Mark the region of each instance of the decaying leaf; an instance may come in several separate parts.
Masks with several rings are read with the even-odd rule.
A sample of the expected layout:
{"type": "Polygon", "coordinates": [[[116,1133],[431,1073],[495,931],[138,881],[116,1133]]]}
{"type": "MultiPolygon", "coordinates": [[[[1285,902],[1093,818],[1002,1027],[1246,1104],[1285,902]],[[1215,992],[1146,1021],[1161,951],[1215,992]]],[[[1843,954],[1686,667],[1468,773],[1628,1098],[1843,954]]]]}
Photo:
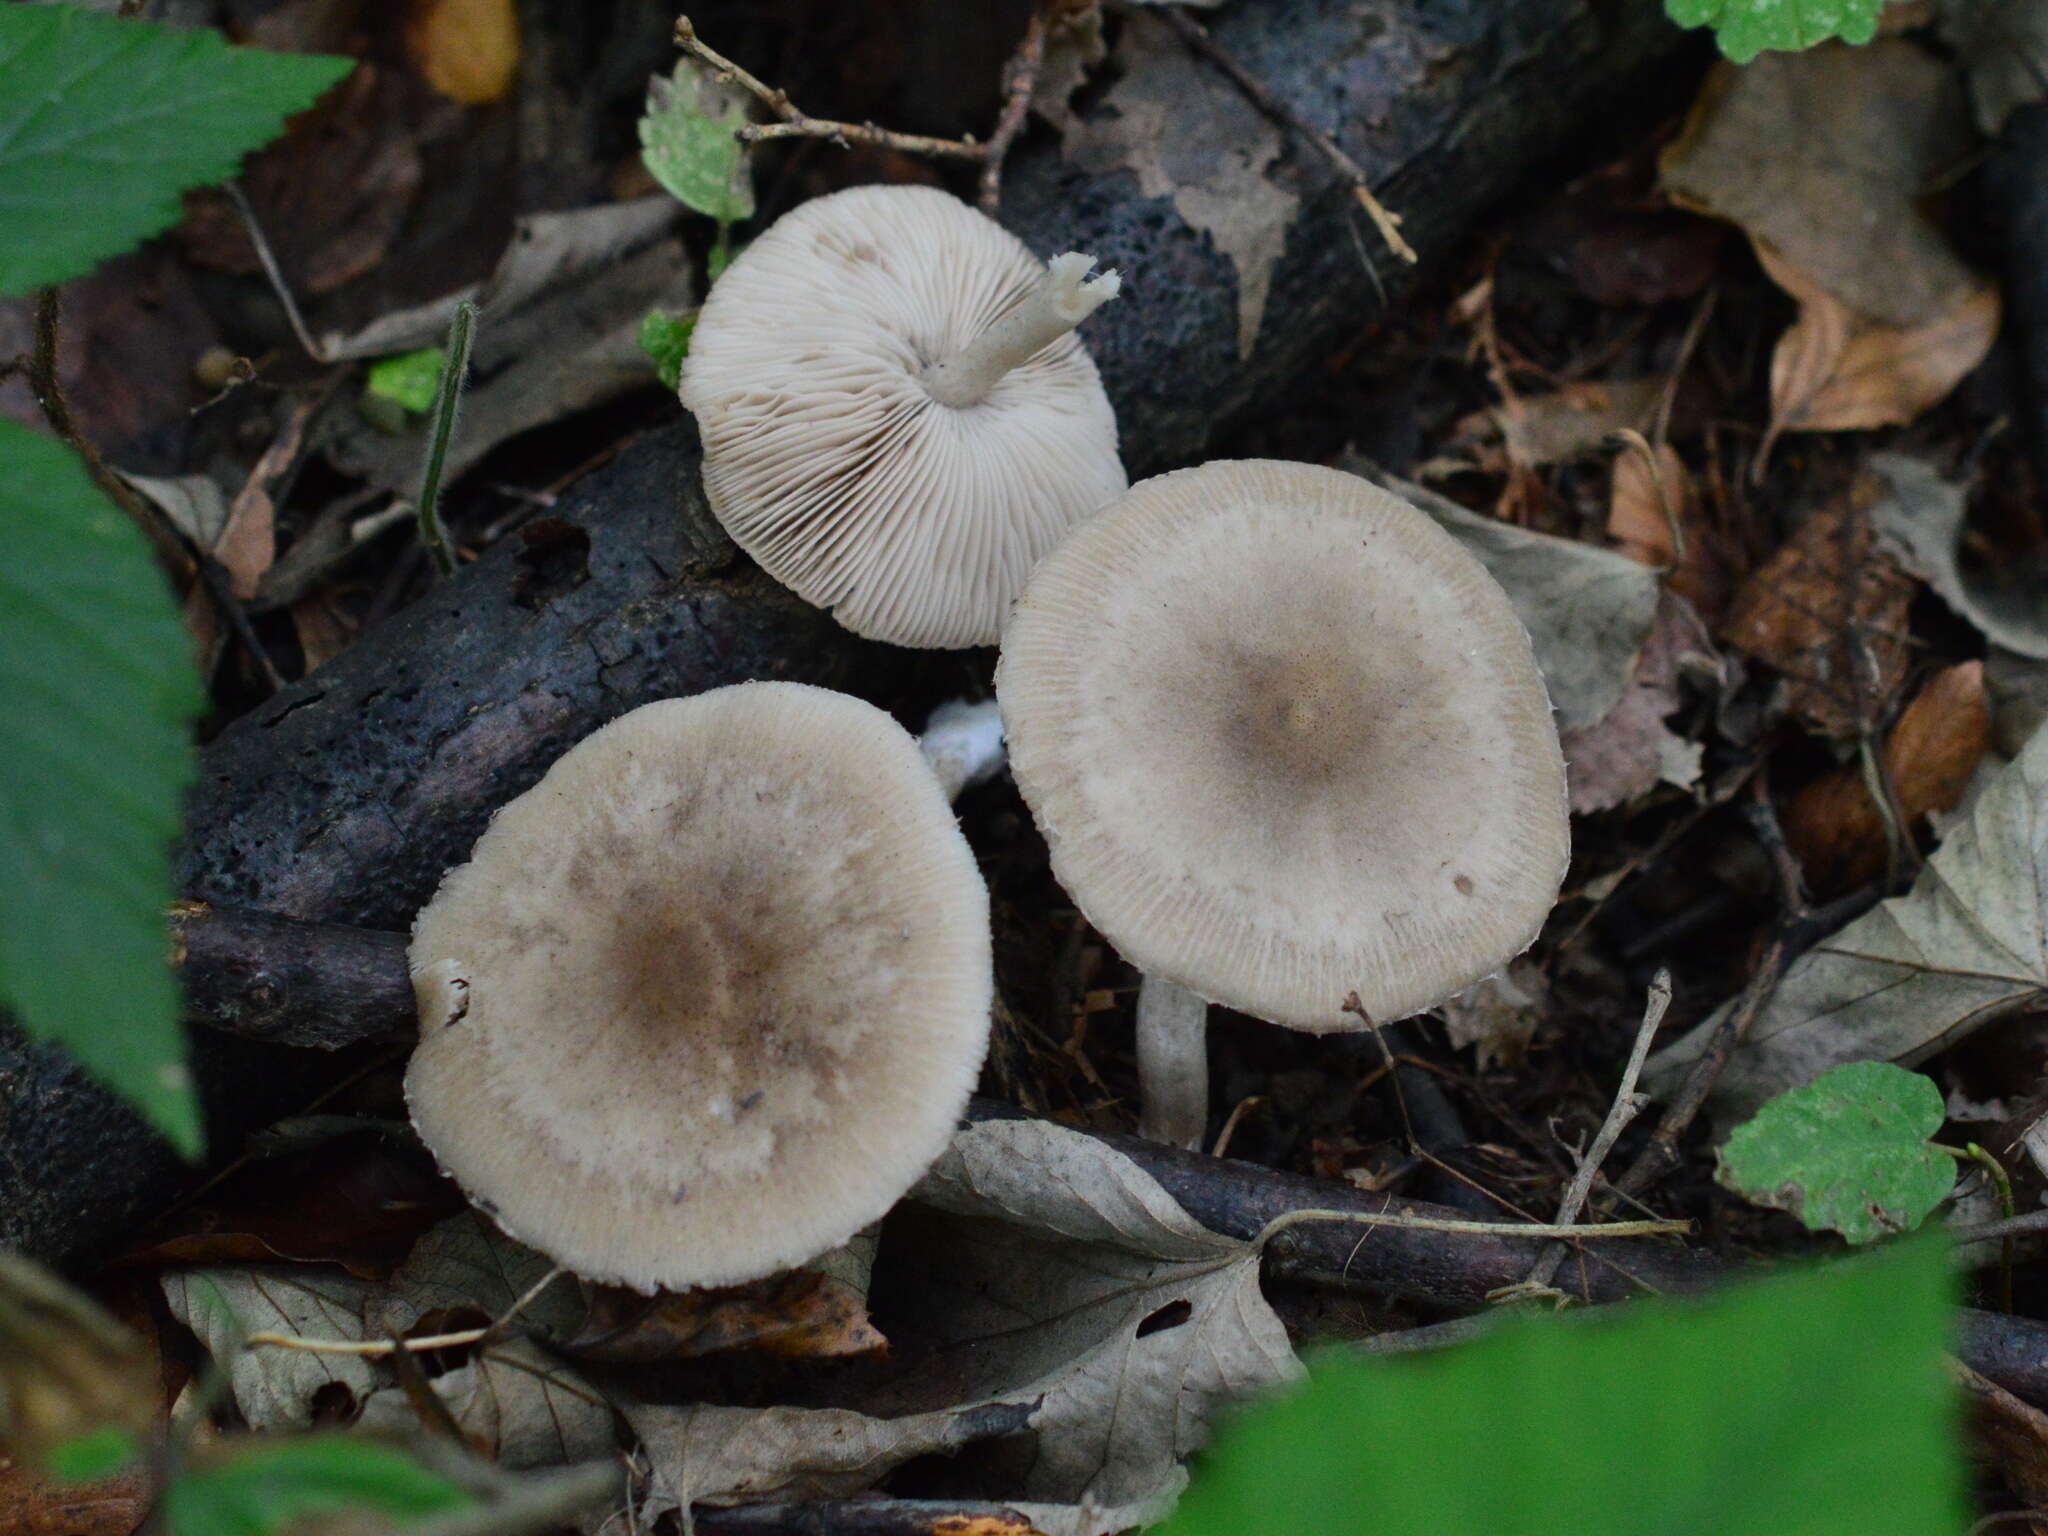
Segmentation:
{"type": "Polygon", "coordinates": [[[1071,107],[1071,99],[1106,56],[1100,5],[1096,0],[1065,0],[1048,8],[1042,63],[1034,83],[1031,108],[1065,138],[1081,126],[1071,107]]]}
{"type": "Polygon", "coordinates": [[[1908,660],[1906,616],[1916,586],[1876,538],[1869,510],[1883,493],[1882,481],[1860,477],[1846,501],[1813,512],[1776,554],[1738,589],[1720,635],[1732,648],[1784,674],[1783,707],[1827,735],[1853,739],[1876,721],[1903,681],[1908,660]]]}
{"type": "Polygon", "coordinates": [[[695,1504],[718,1506],[755,1500],[844,1498],[860,1493],[913,1457],[952,1454],[970,1444],[1023,1431],[1031,1415],[1029,1402],[985,1404],[885,1419],[846,1410],[785,1407],[754,1409],[700,1405],[673,1407],[628,1402],[621,1406],[651,1463],[651,1490],[642,1514],[649,1517],[695,1504]]]}
{"type": "Polygon", "coordinates": [[[1471,414],[1457,423],[1436,468],[1476,469],[1493,474],[1573,461],[1596,452],[1618,431],[1647,431],[1654,420],[1665,387],[1662,379],[1641,378],[1609,381],[1577,380],[1547,394],[1516,394],[1499,405],[1471,414]]]}
{"type": "MultiPolygon", "coordinates": [[[[508,1470],[574,1465],[610,1455],[616,1446],[613,1413],[604,1396],[574,1371],[530,1340],[514,1338],[490,1345],[468,1363],[433,1379],[432,1390],[445,1401],[455,1422],[477,1451],[508,1470]]],[[[400,1387],[374,1391],[363,1403],[359,1426],[400,1435],[419,1432],[418,1415],[400,1387]]]]}
{"type": "Polygon", "coordinates": [[[783,1358],[845,1358],[884,1352],[888,1342],[869,1319],[862,1290],[810,1267],[734,1287],[664,1294],[652,1299],[619,1288],[594,1289],[591,1312],[580,1333],[561,1344],[564,1352],[580,1360],[610,1363],[656,1363],[745,1349],[783,1358]]]}
{"type": "Polygon", "coordinates": [[[1644,564],[1664,570],[1667,589],[1687,601],[1710,628],[1724,617],[1730,594],[1729,573],[1718,550],[1694,481],[1674,449],[1664,442],[1653,447],[1641,436],[1632,436],[1614,459],[1606,530],[1621,552],[1644,564]]]}
{"type": "Polygon", "coordinates": [[[1956,50],[1967,81],[1978,128],[1988,139],[2000,136],[2010,113],[2017,107],[2043,99],[2048,88],[2048,8],[2032,0],[1940,0],[1937,7],[1942,35],[1956,50]]]}
{"type": "Polygon", "coordinates": [[[412,0],[402,33],[408,58],[435,90],[463,105],[479,105],[497,101],[508,95],[517,73],[522,48],[515,0],[412,0]]]}
{"type": "Polygon", "coordinates": [[[1606,717],[1620,701],[1655,622],[1659,604],[1659,574],[1620,553],[1532,531],[1476,514],[1426,489],[1390,475],[1361,457],[1347,456],[1336,465],[1397,494],[1428,513],[1480,560],[1507,592],[1530,636],[1561,730],[1589,727],[1606,717]]]}
{"type": "MultiPolygon", "coordinates": [[[[2022,1400],[1956,1360],[1950,1367],[1967,1394],[1973,1429],[1980,1444],[1986,1447],[2009,1488],[2034,1510],[2048,1508],[2048,1414],[2022,1400]]],[[[2048,1528],[2048,1516],[2026,1526],[2037,1535],[2048,1528]]]]}
{"type": "Polygon", "coordinates": [[[2025,657],[1995,645],[1988,648],[1985,664],[1985,685],[1992,713],[1993,740],[1997,750],[2006,757],[2016,756],[2036,730],[2048,721],[2048,662],[2025,657]]]}
{"type": "Polygon", "coordinates": [[[1067,158],[1097,176],[1128,169],[1135,176],[1143,198],[1169,198],[1190,227],[1206,233],[1232,264],[1238,280],[1238,355],[1248,359],[1256,343],[1273,275],[1300,202],[1296,195],[1265,175],[1285,147],[1281,132],[1228,81],[1193,58],[1164,24],[1140,13],[1127,16],[1117,54],[1125,71],[1091,120],[1074,119],[1063,148],[1067,158]]]}
{"type": "Polygon", "coordinates": [[[1548,986],[1540,968],[1518,959],[1500,974],[1483,979],[1441,1007],[1448,1039],[1453,1048],[1475,1045],[1475,1062],[1482,1072],[1494,1066],[1519,1067],[1545,1014],[1548,986]]]}
{"type": "Polygon", "coordinates": [[[1680,705],[1679,678],[1685,668],[1715,670],[1718,664],[1713,645],[1697,615],[1682,598],[1666,592],[1657,619],[1629,681],[1616,705],[1598,723],[1562,732],[1571,810],[1580,815],[1629,804],[1662,782],[1687,790],[1700,780],[1702,747],[1673,733],[1664,721],[1680,705]]]}
{"type": "MultiPolygon", "coordinates": [[[[1844,1061],[1889,1060],[1912,1066],[1992,1021],[2048,1001],[2048,741],[2045,728],[1995,778],[1957,822],[1907,895],[1890,900],[1820,943],[1795,963],[1718,1082],[1718,1101],[1738,1115],[1844,1061]]],[[[1656,1091],[1668,1092],[1718,1022],[1718,1014],[1655,1056],[1646,1079],[1656,1091]]]]}
{"type": "Polygon", "coordinates": [[[1997,645],[2025,657],[2048,660],[2048,587],[2034,571],[2001,581],[1990,571],[1965,573],[1962,563],[1967,487],[1943,480],[1931,465],[1900,453],[1873,454],[1870,468],[1887,490],[1873,505],[1869,515],[1876,530],[1904,552],[1905,566],[1930,584],[1953,609],[1997,645]]]}
{"type": "MultiPolygon", "coordinates": [[[[466,1322],[478,1315],[493,1321],[504,1317],[556,1268],[548,1258],[512,1240],[475,1209],[467,1209],[426,1232],[366,1309],[368,1326],[377,1337],[404,1336],[429,1319],[444,1319],[461,1313],[466,1322]]],[[[588,1311],[573,1277],[563,1275],[531,1297],[519,1312],[519,1328],[552,1339],[566,1338],[582,1326],[588,1311]]]]}
{"type": "MultiPolygon", "coordinates": [[[[1917,830],[1929,814],[1949,812],[1959,803],[1990,742],[1991,717],[1984,688],[1984,663],[1972,661],[1947,668],[1930,679],[1887,734],[1882,757],[1908,830],[1917,830]]],[[[1787,840],[1801,861],[1810,891],[1822,900],[1847,893],[1883,873],[1886,857],[1885,825],[1860,769],[1850,766],[1826,774],[1804,787],[1787,808],[1782,822],[1787,840]]]]}
{"type": "Polygon", "coordinates": [[[1858,1061],[1833,1068],[1804,1085],[1774,1098],[1731,1134],[1719,1152],[1718,1182],[1757,1203],[1792,1212],[1812,1231],[1836,1230],[1853,1245],[1913,1229],[1953,1190],[1958,1172],[1953,1158],[1929,1142],[1946,1118],[1941,1092],[1930,1079],[1884,1062],[1858,1061]]]}
{"type": "Polygon", "coordinates": [[[1910,420],[1948,392],[1984,355],[1997,328],[1998,294],[1961,262],[1919,207],[1925,188],[1966,153],[1968,123],[1950,70],[1912,42],[1890,38],[1856,50],[1832,44],[1801,53],[1767,55],[1737,71],[1724,63],[1710,77],[1685,131],[1661,158],[1662,181],[1676,201],[1736,222],[1749,235],[1769,274],[1801,303],[1801,318],[1780,341],[1772,367],[1772,432],[1863,428],[1910,420]]]}
{"type": "Polygon", "coordinates": [[[142,1528],[157,1498],[157,1470],[143,1461],[108,1479],[85,1484],[52,1482],[34,1474],[25,1463],[0,1458],[0,1527],[15,1536],[132,1536],[142,1528]]]}
{"type": "Polygon", "coordinates": [[[311,1267],[206,1268],[166,1273],[161,1283],[172,1314],[193,1331],[216,1364],[227,1370],[236,1404],[251,1428],[307,1427],[312,1423],[316,1396],[345,1388],[349,1402],[359,1403],[389,1379],[388,1368],[371,1358],[274,1346],[243,1347],[249,1335],[264,1332],[327,1340],[360,1341],[366,1337],[364,1314],[371,1287],[351,1276],[311,1267]]]}

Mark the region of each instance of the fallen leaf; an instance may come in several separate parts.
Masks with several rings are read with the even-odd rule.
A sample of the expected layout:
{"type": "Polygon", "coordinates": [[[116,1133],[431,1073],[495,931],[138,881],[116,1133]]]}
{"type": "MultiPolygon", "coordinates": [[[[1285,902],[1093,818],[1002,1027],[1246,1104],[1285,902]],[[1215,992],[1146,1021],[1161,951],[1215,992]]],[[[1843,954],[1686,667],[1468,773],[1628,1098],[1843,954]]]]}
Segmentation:
{"type": "Polygon", "coordinates": [[[1605,718],[1620,701],[1656,621],[1661,583],[1656,572],[1617,552],[1532,531],[1479,515],[1351,454],[1336,466],[1393,492],[1429,514],[1480,560],[1507,592],[1531,637],[1561,731],[1590,726],[1605,718]]]}
{"type": "Polygon", "coordinates": [[[1474,1045],[1476,1066],[1483,1072],[1497,1066],[1511,1069],[1520,1066],[1543,1019],[1548,1000],[1548,987],[1540,968],[1518,959],[1497,975],[1482,980],[1441,1006],[1447,1038],[1454,1050],[1474,1045]]]}
{"type": "Polygon", "coordinates": [[[1133,173],[1143,198],[1168,198],[1190,227],[1206,234],[1232,263],[1238,282],[1238,352],[1249,359],[1258,336],[1274,272],[1299,207],[1298,197],[1265,175],[1287,146],[1280,130],[1233,85],[1188,53],[1165,24],[1137,12],[1126,17],[1117,55],[1124,72],[1090,120],[1075,119],[1064,143],[1064,157],[1093,174],[1133,173]]]}
{"type": "Polygon", "coordinates": [[[1653,422],[1666,385],[1660,378],[1607,381],[1575,381],[1558,390],[1539,394],[1518,394],[1502,404],[1468,416],[1456,424],[1443,456],[1469,459],[1468,466],[1491,474],[1568,462],[1599,451],[1613,433],[1630,430],[1647,431],[1653,422]]]}
{"type": "Polygon", "coordinates": [[[310,1267],[211,1268],[167,1272],[161,1283],[173,1315],[192,1330],[217,1365],[227,1372],[237,1407],[251,1428],[309,1427],[314,1419],[315,1398],[338,1388],[356,1405],[389,1380],[389,1367],[371,1358],[269,1345],[244,1347],[247,1337],[263,1331],[323,1340],[360,1341],[367,1337],[363,1313],[371,1291],[367,1283],[346,1275],[310,1267]]]}
{"type": "Polygon", "coordinates": [[[1561,742],[1567,765],[1570,810],[1581,815],[1630,804],[1662,782],[1688,790],[1700,780],[1702,748],[1672,732],[1663,722],[1680,705],[1679,678],[1684,667],[1716,669],[1718,662],[1705,628],[1685,600],[1667,592],[1629,682],[1615,706],[1596,724],[1562,731],[1561,742]]]}
{"type": "Polygon", "coordinates": [[[1534,214],[1519,230],[1519,243],[1544,263],[1569,278],[1582,294],[1598,304],[1619,308],[1653,305],[1698,295],[1714,277],[1729,236],[1727,225],[1682,209],[1642,206],[1638,200],[1614,201],[1612,193],[1597,187],[1567,192],[1534,214]]]}
{"type": "Polygon", "coordinates": [[[1029,1402],[998,1403],[883,1419],[848,1410],[783,1407],[756,1409],[702,1405],[674,1407],[626,1401],[621,1410],[641,1440],[650,1464],[650,1484],[643,1519],[699,1504],[719,1506],[769,1499],[808,1500],[845,1498],[867,1490],[900,1465],[918,1456],[953,1454],[970,1444],[1023,1431],[1031,1413],[1029,1402]]]}
{"type": "MultiPolygon", "coordinates": [[[[612,1409],[603,1394],[532,1340],[513,1338],[486,1347],[473,1360],[433,1379],[431,1385],[475,1450],[506,1470],[573,1465],[611,1456],[617,1447],[612,1409]]],[[[400,1387],[388,1387],[372,1393],[364,1402],[358,1424],[363,1429],[401,1435],[420,1432],[418,1415],[400,1387]]]]}
{"type": "Polygon", "coordinates": [[[511,90],[521,57],[521,41],[515,0],[412,0],[402,32],[408,59],[435,91],[462,105],[481,105],[503,99],[511,90]]]}
{"type": "MultiPolygon", "coordinates": [[[[405,1260],[367,1307],[368,1324],[377,1337],[404,1336],[419,1330],[425,1320],[443,1320],[458,1315],[497,1321],[556,1268],[550,1259],[508,1237],[479,1212],[469,1208],[440,1223],[420,1237],[405,1260]]],[[[519,1314],[519,1326],[553,1340],[569,1337],[583,1327],[589,1310],[573,1277],[561,1275],[528,1301],[519,1314]]]]}
{"type": "Polygon", "coordinates": [[[2001,309],[1997,288],[1985,282],[1963,293],[1950,308],[1913,327],[1895,327],[1867,321],[1759,242],[1756,252],[1767,273],[1801,305],[1799,318],[1781,337],[1773,353],[1771,377],[1772,419],[1758,454],[1766,456],[1776,437],[1787,431],[1862,430],[1911,422],[1946,395],[1987,356],[1998,331],[2001,309]]]}
{"type": "Polygon", "coordinates": [[[1775,256],[1868,321],[1901,329],[1922,325],[1949,312],[1980,283],[1919,208],[1925,187],[1960,161],[1970,146],[1961,100],[1949,68],[1910,41],[1886,39],[1861,48],[1827,45],[1798,53],[1770,53],[1739,69],[1722,62],[1712,71],[1683,134],[1665,150],[1659,166],[1666,190],[1681,202],[1735,222],[1775,256]]]}
{"type": "MultiPolygon", "coordinates": [[[[1795,963],[1717,1082],[1716,1099],[1731,1114],[1745,1114],[1775,1095],[1848,1060],[1889,1060],[1913,1066],[1983,1026],[2048,999],[2048,735],[2045,728],[1993,780],[1951,830],[1907,895],[1891,899],[1816,946],[1795,963]]],[[[1669,1092],[1721,1017],[1718,1013],[1653,1058],[1646,1080],[1657,1092],[1669,1092]]]]}
{"type": "Polygon", "coordinates": [[[155,477],[123,473],[122,478],[160,511],[183,534],[200,548],[212,550],[218,542],[229,515],[228,499],[217,482],[208,476],[198,474],[173,477],[155,477]]]}
{"type": "Polygon", "coordinates": [[[1101,8],[1097,0],[1067,0],[1050,8],[1041,63],[1033,88],[1031,110],[1052,126],[1064,140],[1082,128],[1072,109],[1071,99],[1106,56],[1101,8]]]}
{"type": "Polygon", "coordinates": [[[1908,660],[1907,613],[1916,585],[1875,537],[1870,511],[1883,492],[1883,482],[1865,475],[1845,499],[1811,514],[1776,554],[1737,590],[1720,635],[1732,648],[1784,674],[1783,707],[1829,736],[1854,739],[1876,720],[1902,684],[1908,660]]]}
{"type": "Polygon", "coordinates": [[[300,599],[291,605],[289,613],[300,648],[303,673],[312,673],[352,645],[359,632],[357,621],[326,593],[300,599]]]}
{"type": "Polygon", "coordinates": [[[1730,595],[1730,575],[1721,558],[1694,482],[1675,450],[1667,444],[1652,446],[1638,435],[1631,435],[1614,460],[1606,533],[1632,560],[1665,570],[1667,589],[1686,600],[1710,627],[1725,615],[1730,595]]]}
{"type": "Polygon", "coordinates": [[[2048,664],[1994,645],[1988,648],[1985,663],[1985,684],[1992,712],[1993,737],[1997,750],[2006,757],[2016,756],[2035,731],[2048,720],[2048,664]]]}
{"type": "Polygon", "coordinates": [[[2048,8],[2031,0],[1940,0],[1937,6],[1941,35],[1956,50],[1967,83],[1978,128],[1987,139],[1998,139],[2013,109],[2045,98],[2044,79],[2048,79],[2048,8]]]}
{"type": "MultiPolygon", "coordinates": [[[[1990,713],[1984,685],[1984,663],[1972,661],[1944,669],[1929,680],[1887,735],[1882,757],[1909,832],[1918,829],[1927,816],[1955,809],[1990,743],[1990,713]]],[[[1810,891],[1824,901],[1859,887],[1883,873],[1886,857],[1884,824],[1860,768],[1846,767],[1821,776],[1803,788],[1786,809],[1783,822],[1785,837],[1802,864],[1810,891]]]]}
{"type": "Polygon", "coordinates": [[[771,1276],[742,1286],[659,1295],[653,1299],[617,1288],[594,1288],[590,1316],[579,1333],[560,1346],[576,1359],[613,1364],[652,1363],[748,1349],[779,1358],[846,1358],[883,1353],[889,1345],[868,1317],[864,1294],[853,1286],[808,1268],[771,1276]]]}
{"type": "Polygon", "coordinates": [[[1925,579],[1948,604],[1996,645],[2030,659],[2048,659],[2048,587],[2026,574],[2000,581],[1997,571],[1965,572],[1961,561],[1967,509],[1967,487],[1944,481],[1931,465],[1899,453],[1873,454],[1870,468],[1889,492],[1875,501],[1869,514],[1874,528],[1902,552],[1907,568],[1925,579]]]}
{"type": "Polygon", "coordinates": [[[146,1460],[113,1477],[85,1484],[49,1482],[15,1460],[0,1458],[0,1527],[15,1536],[133,1536],[142,1526],[156,1501],[156,1471],[146,1460]]]}
{"type": "MultiPolygon", "coordinates": [[[[1950,1367],[1968,1395],[1972,1431],[1982,1454],[1987,1453],[2010,1490],[2034,1509],[2048,1509],[2048,1414],[2013,1395],[1957,1360],[1950,1367]]],[[[2029,1522],[2027,1528],[2037,1533],[2048,1530],[2048,1515],[2029,1522]]]]}

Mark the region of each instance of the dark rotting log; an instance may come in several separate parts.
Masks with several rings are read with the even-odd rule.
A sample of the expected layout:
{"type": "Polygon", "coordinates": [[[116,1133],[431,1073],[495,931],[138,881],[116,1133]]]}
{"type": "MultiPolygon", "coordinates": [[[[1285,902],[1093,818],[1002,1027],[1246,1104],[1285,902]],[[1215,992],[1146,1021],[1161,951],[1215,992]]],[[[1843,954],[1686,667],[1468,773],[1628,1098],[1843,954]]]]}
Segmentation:
{"type": "MultiPolygon", "coordinates": [[[[493,809],[533,782],[555,755],[600,723],[647,700],[763,676],[817,681],[906,709],[938,663],[856,641],[741,561],[705,515],[692,433],[683,425],[645,438],[574,489],[544,550],[512,538],[324,667],[236,722],[204,751],[178,872],[185,897],[326,923],[402,929],[447,866],[461,860],[493,809]]],[[[1243,0],[1217,17],[1214,38],[1277,97],[1333,135],[1370,174],[1426,266],[1444,259],[1477,214],[1624,96],[1641,96],[1683,39],[1652,6],[1563,0],[1243,0]]],[[[1253,350],[1239,356],[1237,277],[1209,234],[1189,227],[1170,196],[1144,196],[1130,170],[1088,171],[1038,132],[1009,160],[1003,220],[1040,252],[1081,248],[1132,273],[1130,292],[1093,321],[1087,336],[1119,415],[1127,465],[1140,476],[1196,457],[1212,435],[1295,383],[1381,304],[1351,192],[1307,144],[1287,143],[1265,174],[1298,197],[1253,350]]],[[[74,1266],[104,1251],[188,1177],[164,1147],[56,1054],[0,1028],[0,1242],[74,1266]]],[[[195,1046],[217,1153],[232,1152],[241,1131],[289,1108],[319,1067],[227,1038],[195,1046]]],[[[1165,104],[1159,142],[1191,145],[1237,100],[1232,83],[1210,69],[1203,86],[1165,104]]],[[[1383,282],[1401,278],[1382,248],[1375,257],[1383,282]]]]}

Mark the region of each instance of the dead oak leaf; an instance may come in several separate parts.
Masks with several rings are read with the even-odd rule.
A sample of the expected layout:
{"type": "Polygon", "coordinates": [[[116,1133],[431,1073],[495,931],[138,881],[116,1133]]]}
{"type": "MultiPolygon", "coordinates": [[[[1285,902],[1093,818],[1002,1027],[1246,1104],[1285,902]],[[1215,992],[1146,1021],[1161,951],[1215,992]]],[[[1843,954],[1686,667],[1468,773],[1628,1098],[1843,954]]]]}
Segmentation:
{"type": "Polygon", "coordinates": [[[1128,16],[1117,54],[1126,71],[1091,118],[1074,121],[1065,141],[1065,156],[1095,175],[1130,170],[1146,198],[1168,198],[1190,227],[1207,234],[1232,264],[1238,280],[1238,352],[1248,359],[1257,340],[1274,273],[1300,200],[1264,174],[1285,149],[1281,132],[1238,91],[1194,60],[1163,23],[1139,13],[1128,16]]]}

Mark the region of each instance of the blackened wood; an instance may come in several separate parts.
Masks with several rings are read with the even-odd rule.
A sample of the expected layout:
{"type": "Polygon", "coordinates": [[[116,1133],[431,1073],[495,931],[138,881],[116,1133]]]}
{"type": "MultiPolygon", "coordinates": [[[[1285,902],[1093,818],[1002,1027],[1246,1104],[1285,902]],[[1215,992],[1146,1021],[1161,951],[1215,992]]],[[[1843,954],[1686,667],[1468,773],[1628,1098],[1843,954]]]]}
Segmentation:
{"type": "Polygon", "coordinates": [[[183,901],[172,913],[173,960],[183,985],[189,1017],[227,1034],[282,1045],[332,1050],[380,1038],[397,1038],[411,1033],[413,1001],[402,934],[336,925],[316,925],[268,914],[183,901]]]}
{"type": "Polygon", "coordinates": [[[2029,103],[2016,108],[2007,119],[1999,145],[1984,168],[1983,183],[1990,224],[1998,231],[2003,250],[2006,329],[2020,363],[2025,441],[2041,475],[2048,478],[2048,103],[2029,103]]]}

